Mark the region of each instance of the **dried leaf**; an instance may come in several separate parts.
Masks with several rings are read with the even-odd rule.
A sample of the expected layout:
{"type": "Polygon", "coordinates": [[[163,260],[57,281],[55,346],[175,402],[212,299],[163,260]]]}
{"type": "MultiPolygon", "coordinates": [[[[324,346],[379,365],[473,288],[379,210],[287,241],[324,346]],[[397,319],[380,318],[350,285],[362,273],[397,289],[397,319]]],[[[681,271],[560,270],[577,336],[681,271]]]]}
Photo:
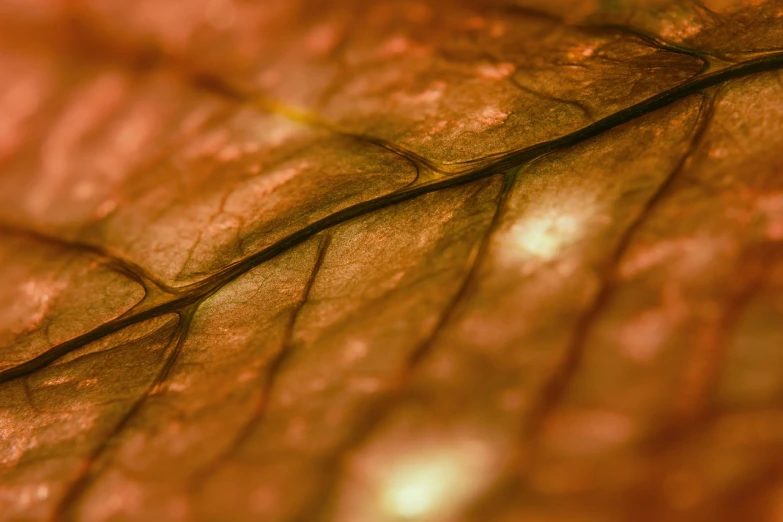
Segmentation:
{"type": "Polygon", "coordinates": [[[8,0],[0,10],[0,251],[0,520],[512,521],[655,521],[778,520],[783,503],[783,357],[783,180],[783,10],[777,1],[549,1],[241,1],[8,0]]]}

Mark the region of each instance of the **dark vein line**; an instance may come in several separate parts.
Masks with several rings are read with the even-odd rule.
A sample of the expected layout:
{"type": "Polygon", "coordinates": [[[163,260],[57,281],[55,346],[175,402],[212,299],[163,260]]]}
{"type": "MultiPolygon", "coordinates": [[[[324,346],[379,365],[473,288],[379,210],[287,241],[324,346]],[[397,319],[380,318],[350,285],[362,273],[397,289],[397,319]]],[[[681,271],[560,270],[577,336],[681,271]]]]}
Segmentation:
{"type": "Polygon", "coordinates": [[[693,424],[703,418],[709,405],[712,393],[718,383],[719,372],[733,331],[753,297],[762,289],[769,278],[777,256],[775,250],[765,252],[762,245],[757,245],[742,256],[738,264],[742,268],[738,286],[728,299],[723,313],[719,320],[717,330],[709,332],[710,336],[706,342],[695,344],[689,367],[690,373],[696,377],[694,384],[683,383],[680,401],[672,425],[677,424],[681,430],[691,430],[693,424]]]}
{"type": "Polygon", "coordinates": [[[308,225],[266,248],[230,265],[206,280],[176,289],[183,294],[164,303],[120,317],[59,345],[22,364],[0,372],[0,384],[31,373],[73,350],[106,335],[117,331],[127,326],[165,313],[180,312],[189,305],[198,303],[244,273],[322,231],[379,209],[409,200],[425,194],[462,185],[516,168],[531,160],[554,151],[574,145],[655,110],[665,107],[679,100],[730,80],[762,72],[783,68],[783,53],[775,53],[695,78],[613,114],[570,134],[515,151],[491,156],[495,161],[476,170],[413,186],[348,207],[308,225]]]}
{"type": "Polygon", "coordinates": [[[585,103],[578,100],[569,100],[544,93],[525,86],[520,82],[516,75],[512,74],[509,78],[509,81],[518,89],[540,99],[562,104],[573,107],[580,111],[588,120],[595,120],[591,110],[585,103]]]}
{"type": "Polygon", "coordinates": [[[342,130],[336,125],[322,118],[316,114],[291,107],[264,95],[248,93],[218,77],[203,71],[186,69],[181,73],[197,87],[219,97],[228,99],[237,104],[245,104],[254,106],[262,110],[285,117],[293,121],[330,132],[338,136],[378,146],[392,153],[413,164],[417,170],[422,168],[436,172],[446,173],[448,172],[426,158],[393,142],[372,136],[360,135],[342,130]]]}
{"type": "Polygon", "coordinates": [[[702,63],[702,68],[699,72],[699,74],[703,73],[710,69],[716,59],[725,62],[731,62],[732,60],[720,53],[685,46],[675,43],[632,26],[625,26],[618,24],[606,23],[608,24],[592,24],[584,27],[592,32],[607,32],[616,33],[634,36],[651,46],[659,50],[688,56],[699,59],[702,63]]]}
{"type": "Polygon", "coordinates": [[[293,340],[294,329],[304,307],[308,302],[312,288],[320,272],[331,240],[330,236],[324,236],[319,243],[312,271],[304,287],[299,301],[291,312],[286,326],[283,343],[280,349],[271,359],[260,380],[261,395],[249,420],[238,431],[236,435],[226,449],[208,465],[198,471],[192,479],[195,488],[199,488],[205,479],[221,466],[223,462],[235,455],[252,434],[255,429],[262,423],[278,374],[294,351],[293,340]]]}
{"type": "MultiPolygon", "coordinates": [[[[643,484],[663,484],[666,477],[681,466],[675,452],[693,433],[708,433],[710,423],[716,419],[710,413],[712,394],[717,387],[720,369],[732,331],[737,325],[751,300],[764,288],[782,251],[778,245],[772,244],[773,249],[765,250],[763,244],[752,247],[741,259],[738,264],[743,266],[741,282],[726,301],[725,309],[718,322],[719,326],[705,343],[699,343],[695,346],[687,368],[691,377],[696,374],[695,382],[688,387],[687,374],[684,378],[681,395],[683,399],[676,404],[670,417],[658,431],[648,439],[642,451],[644,458],[653,463],[643,484]]],[[[655,488],[642,488],[633,498],[634,508],[629,508],[629,519],[641,522],[653,522],[660,519],[653,507],[661,505],[661,492],[655,488]],[[646,517],[638,518],[639,505],[650,506],[646,517]]],[[[765,484],[762,475],[750,481],[748,485],[755,487],[765,484]]],[[[737,495],[749,492],[741,485],[737,495]]]]}
{"type": "Polygon", "coordinates": [[[67,522],[78,520],[79,518],[76,512],[78,502],[85,494],[97,475],[96,468],[101,458],[108,453],[113,442],[117,440],[139,413],[152,395],[157,392],[162,383],[166,380],[172,367],[178,356],[186,339],[190,324],[196,307],[192,307],[180,313],[180,322],[173,349],[166,357],[163,364],[153,380],[139,399],[134,402],[111,431],[85,460],[78,473],[78,478],[74,480],[61,499],[54,513],[53,520],[67,522]]]}
{"type": "Polygon", "coordinates": [[[690,141],[690,145],[673,169],[647,201],[636,217],[623,233],[615,248],[600,277],[600,287],[590,306],[580,317],[573,330],[570,342],[565,351],[564,360],[549,379],[540,395],[541,399],[532,409],[522,436],[528,447],[535,447],[535,439],[546,419],[563,397],[581,362],[590,333],[598,317],[607,305],[616,285],[617,269],[631,242],[653,213],[655,208],[669,195],[672,187],[701,143],[711,122],[714,109],[714,98],[708,98],[703,101],[690,141]]]}
{"type": "Polygon", "coordinates": [[[703,66],[702,73],[709,65],[709,60],[713,58],[725,59],[721,54],[690,47],[675,43],[659,36],[650,34],[636,27],[612,23],[573,23],[561,16],[531,7],[512,4],[502,6],[501,9],[523,15],[549,21],[553,23],[583,31],[592,34],[598,34],[608,32],[636,37],[656,49],[677,54],[690,56],[702,60],[703,66]]]}
{"type": "Polygon", "coordinates": [[[516,495],[520,493],[515,488],[534,464],[538,454],[538,438],[545,422],[564,396],[582,360],[586,343],[597,318],[608,303],[615,285],[616,270],[633,237],[652,213],[654,208],[667,194],[673,182],[695,150],[698,143],[705,133],[712,114],[713,105],[711,99],[702,102],[697,122],[695,123],[690,145],[673,169],[657,188],[655,192],[647,201],[637,216],[622,234],[600,277],[599,289],[592,302],[582,314],[573,329],[561,363],[548,378],[537,395],[538,399],[520,422],[519,443],[506,473],[482,497],[480,504],[490,504],[496,499],[516,495]]]}
{"type": "Polygon", "coordinates": [[[485,233],[480,239],[478,247],[470,260],[469,269],[457,292],[444,310],[429,337],[416,348],[410,355],[406,367],[406,372],[402,377],[406,383],[409,379],[412,371],[427,355],[431,350],[437,338],[452,319],[458,307],[474,283],[478,271],[489,247],[491,237],[498,227],[502,216],[506,209],[508,194],[511,189],[516,178],[516,171],[504,173],[503,184],[499,193],[495,211],[485,233]]]}
{"type": "Polygon", "coordinates": [[[174,289],[166,285],[141,266],[129,260],[116,255],[101,247],[75,240],[68,240],[56,237],[37,230],[6,222],[0,222],[0,234],[22,236],[30,238],[37,242],[52,245],[59,248],[64,248],[83,253],[96,258],[106,265],[139,283],[144,289],[146,294],[152,286],[168,293],[173,293],[174,289]]]}
{"type": "MultiPolygon", "coordinates": [[[[468,261],[468,268],[457,290],[444,308],[428,336],[423,340],[409,353],[404,366],[395,381],[392,389],[366,412],[367,416],[358,428],[341,444],[337,450],[325,463],[329,469],[341,470],[350,453],[370,438],[402,397],[404,391],[409,385],[413,372],[431,352],[435,343],[453,317],[475,281],[477,272],[489,246],[493,232],[497,229],[506,205],[508,194],[516,177],[516,172],[508,172],[503,175],[503,184],[498,194],[493,216],[468,261]]],[[[326,517],[335,500],[339,481],[334,479],[328,481],[314,496],[312,501],[293,519],[302,522],[311,522],[326,517]]]]}

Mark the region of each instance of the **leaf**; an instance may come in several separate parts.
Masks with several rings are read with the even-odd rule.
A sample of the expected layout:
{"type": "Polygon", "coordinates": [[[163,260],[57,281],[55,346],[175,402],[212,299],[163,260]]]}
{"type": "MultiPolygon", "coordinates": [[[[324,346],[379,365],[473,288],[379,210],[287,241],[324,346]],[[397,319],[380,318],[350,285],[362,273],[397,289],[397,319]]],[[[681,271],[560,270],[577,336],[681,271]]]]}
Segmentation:
{"type": "Polygon", "coordinates": [[[783,158],[783,20],[778,2],[468,2],[294,2],[43,0],[0,5],[0,255],[0,520],[543,520],[775,520],[780,510],[783,313],[783,158]]]}

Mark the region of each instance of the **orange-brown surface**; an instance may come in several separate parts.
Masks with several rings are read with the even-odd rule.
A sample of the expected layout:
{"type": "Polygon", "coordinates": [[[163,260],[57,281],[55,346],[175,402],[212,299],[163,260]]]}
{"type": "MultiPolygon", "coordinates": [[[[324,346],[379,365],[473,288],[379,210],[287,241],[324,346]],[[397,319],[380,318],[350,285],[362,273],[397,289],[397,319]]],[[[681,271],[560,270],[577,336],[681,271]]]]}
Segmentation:
{"type": "Polygon", "coordinates": [[[0,521],[529,522],[783,522],[783,5],[779,0],[437,0],[0,0],[0,521]]]}

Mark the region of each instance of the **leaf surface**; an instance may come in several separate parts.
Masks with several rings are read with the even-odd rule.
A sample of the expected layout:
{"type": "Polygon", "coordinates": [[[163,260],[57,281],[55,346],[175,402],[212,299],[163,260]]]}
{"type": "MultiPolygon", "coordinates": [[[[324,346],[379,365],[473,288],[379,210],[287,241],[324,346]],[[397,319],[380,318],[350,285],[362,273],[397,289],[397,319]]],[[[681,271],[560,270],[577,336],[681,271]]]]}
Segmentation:
{"type": "Polygon", "coordinates": [[[643,521],[774,520],[780,515],[783,369],[783,180],[783,12],[777,2],[474,2],[140,1],[85,0],[77,2],[6,2],[0,9],[0,203],[0,520],[319,520],[352,521],[441,520],[643,521]]]}

